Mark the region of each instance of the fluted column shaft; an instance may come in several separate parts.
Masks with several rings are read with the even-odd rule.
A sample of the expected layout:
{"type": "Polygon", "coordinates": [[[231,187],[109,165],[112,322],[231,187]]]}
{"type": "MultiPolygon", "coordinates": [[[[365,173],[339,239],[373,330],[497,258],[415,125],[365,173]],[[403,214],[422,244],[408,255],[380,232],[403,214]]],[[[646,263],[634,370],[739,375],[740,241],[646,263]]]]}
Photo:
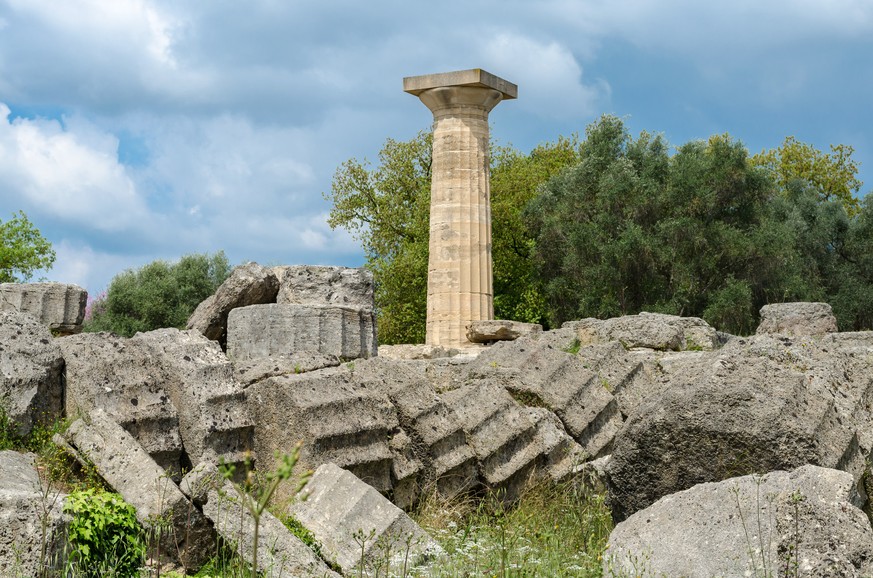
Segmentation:
{"type": "Polygon", "coordinates": [[[502,100],[500,91],[484,87],[453,86],[434,88],[421,93],[418,97],[434,114],[428,281],[426,340],[428,344],[455,347],[469,345],[466,335],[466,326],[473,320],[493,319],[493,303],[489,166],[489,136],[488,113],[502,100]]]}

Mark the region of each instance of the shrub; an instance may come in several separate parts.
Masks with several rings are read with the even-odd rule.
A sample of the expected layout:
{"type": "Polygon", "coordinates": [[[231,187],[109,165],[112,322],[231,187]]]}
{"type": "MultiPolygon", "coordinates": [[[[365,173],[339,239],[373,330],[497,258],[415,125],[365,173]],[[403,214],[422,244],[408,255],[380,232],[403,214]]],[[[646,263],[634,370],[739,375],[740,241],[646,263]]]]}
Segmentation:
{"type": "Polygon", "coordinates": [[[80,575],[90,577],[114,576],[119,578],[137,575],[144,560],[146,549],[143,530],[135,516],[135,510],[117,494],[91,489],[86,489],[70,493],[64,506],[64,511],[73,517],[69,527],[68,535],[71,547],[70,563],[80,575]]]}
{"type": "Polygon", "coordinates": [[[128,270],[114,277],[103,300],[98,299],[90,304],[91,319],[85,322],[85,332],[109,331],[128,337],[138,332],[168,327],[183,328],[199,303],[214,293],[230,273],[229,262],[222,251],[212,255],[198,254],[184,256],[176,263],[158,260],[148,264],[137,270],[128,270]]]}

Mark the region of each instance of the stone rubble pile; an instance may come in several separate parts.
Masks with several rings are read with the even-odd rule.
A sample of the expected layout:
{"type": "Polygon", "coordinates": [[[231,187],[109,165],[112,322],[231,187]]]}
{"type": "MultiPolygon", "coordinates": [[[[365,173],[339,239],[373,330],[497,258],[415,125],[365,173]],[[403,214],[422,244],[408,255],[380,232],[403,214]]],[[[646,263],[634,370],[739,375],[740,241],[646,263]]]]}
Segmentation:
{"type": "MultiPolygon", "coordinates": [[[[625,568],[636,552],[647,552],[657,572],[720,573],[721,563],[699,543],[688,545],[689,566],[669,566],[669,537],[688,533],[731,541],[731,551],[745,552],[734,518],[712,506],[733,483],[746,491],[750,474],[767,474],[760,483],[773,485],[775,528],[788,523],[778,516],[800,516],[838,538],[835,546],[810,533],[809,575],[822,575],[821,567],[865,572],[873,530],[852,508],[866,504],[867,465],[873,456],[873,332],[834,333],[824,304],[783,304],[766,312],[758,335],[740,338],[721,334],[701,320],[646,313],[607,320],[584,319],[551,331],[481,322],[474,331],[491,345],[459,349],[419,346],[376,347],[372,277],[365,271],[326,267],[241,267],[192,315],[188,330],[160,329],[125,339],[107,333],[52,337],[46,322],[19,310],[0,311],[0,401],[22,436],[36,424],[66,415],[74,422],[62,440],[134,506],[145,524],[160,516],[171,524],[163,550],[170,562],[194,571],[219,535],[249,554],[255,537],[230,484],[216,473],[219,462],[268,472],[302,440],[300,467],[319,471],[310,486],[311,500],[290,510],[325,545],[321,561],[275,518],[267,518],[259,543],[259,566],[290,576],[333,575],[330,564],[348,574],[355,545],[352,534],[366,526],[377,534],[414,536],[423,549],[415,557],[425,564],[440,552],[402,513],[430,491],[449,497],[492,488],[510,502],[533,480],[563,480],[584,470],[598,473],[617,522],[609,563],[625,568]],[[783,495],[804,492],[806,504],[793,515],[783,495]],[[676,508],[713,515],[678,516],[676,508]]],[[[38,491],[28,466],[15,465],[30,489],[9,497],[0,491],[0,517],[10,508],[26,510],[27,496],[38,491]]],[[[283,488],[278,499],[293,498],[283,488]]]]}

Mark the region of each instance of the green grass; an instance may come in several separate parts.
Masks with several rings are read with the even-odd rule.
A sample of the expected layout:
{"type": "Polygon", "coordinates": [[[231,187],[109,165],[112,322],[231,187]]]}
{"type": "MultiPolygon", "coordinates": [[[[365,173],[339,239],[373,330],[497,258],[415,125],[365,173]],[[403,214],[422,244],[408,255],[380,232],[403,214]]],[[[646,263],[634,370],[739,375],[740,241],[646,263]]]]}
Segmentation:
{"type": "Polygon", "coordinates": [[[416,576],[440,577],[492,576],[501,578],[518,577],[598,577],[602,575],[601,558],[613,525],[610,514],[604,503],[604,496],[587,492],[572,482],[561,483],[543,482],[526,490],[515,505],[507,506],[493,493],[479,500],[458,504],[426,504],[416,517],[418,522],[443,546],[447,556],[416,576]]]}
{"type": "Polygon", "coordinates": [[[562,350],[573,355],[578,354],[581,348],[581,343],[580,339],[576,338],[567,346],[562,350]]]}

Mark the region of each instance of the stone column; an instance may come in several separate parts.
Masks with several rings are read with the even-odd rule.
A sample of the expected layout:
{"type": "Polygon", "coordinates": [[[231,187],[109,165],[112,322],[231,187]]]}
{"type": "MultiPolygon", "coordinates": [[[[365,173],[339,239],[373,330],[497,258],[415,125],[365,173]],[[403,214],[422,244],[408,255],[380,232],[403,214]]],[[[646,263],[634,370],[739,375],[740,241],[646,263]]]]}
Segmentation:
{"type": "Polygon", "coordinates": [[[480,69],[461,71],[404,78],[404,90],[418,97],[432,111],[434,118],[427,309],[426,344],[453,347],[471,345],[466,336],[466,326],[475,320],[493,320],[493,300],[489,166],[489,137],[488,114],[501,100],[517,98],[517,86],[480,69]]]}

